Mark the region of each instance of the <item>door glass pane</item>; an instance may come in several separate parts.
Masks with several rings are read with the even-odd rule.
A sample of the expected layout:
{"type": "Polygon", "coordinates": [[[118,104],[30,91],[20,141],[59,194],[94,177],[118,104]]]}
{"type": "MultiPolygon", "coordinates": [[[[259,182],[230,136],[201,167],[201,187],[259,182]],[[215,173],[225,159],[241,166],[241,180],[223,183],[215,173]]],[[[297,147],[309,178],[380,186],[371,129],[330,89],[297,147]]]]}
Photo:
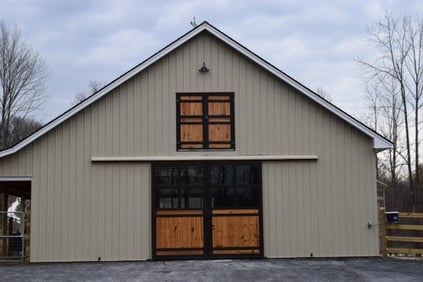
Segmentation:
{"type": "Polygon", "coordinates": [[[155,171],[155,175],[156,185],[161,186],[173,186],[177,185],[176,179],[177,180],[176,176],[178,175],[178,170],[176,167],[170,166],[165,166],[163,167],[157,167],[155,171]]]}
{"type": "Polygon", "coordinates": [[[237,165],[236,168],[236,184],[239,185],[257,185],[259,182],[259,173],[257,165],[252,165],[249,164],[245,165],[237,165]]]}
{"type": "Polygon", "coordinates": [[[220,187],[211,189],[212,202],[211,201],[212,208],[255,208],[259,207],[259,199],[258,190],[254,187],[236,187],[238,188],[230,187],[224,188],[220,187]]]}
{"type": "Polygon", "coordinates": [[[181,208],[199,209],[203,207],[203,200],[202,189],[198,188],[184,188],[183,191],[181,198],[181,208]]]}
{"type": "Polygon", "coordinates": [[[210,167],[210,180],[211,184],[216,185],[232,185],[233,183],[234,178],[233,171],[233,165],[214,165],[210,167]]]}
{"type": "Polygon", "coordinates": [[[199,186],[203,185],[204,181],[203,177],[204,171],[203,167],[199,166],[182,166],[181,168],[180,166],[180,171],[179,176],[180,174],[179,184],[182,186],[199,186]]]}
{"type": "Polygon", "coordinates": [[[204,189],[210,189],[211,199],[209,199],[210,203],[213,208],[252,208],[259,207],[259,188],[260,180],[259,165],[255,164],[245,164],[227,163],[229,164],[193,165],[167,165],[156,167],[155,172],[157,188],[157,207],[168,209],[202,209],[204,206],[204,189]]]}
{"type": "Polygon", "coordinates": [[[227,188],[225,187],[222,187],[218,188],[212,188],[211,190],[212,204],[212,208],[231,208],[236,207],[236,202],[235,189],[232,187],[227,188]]]}
{"type": "Polygon", "coordinates": [[[172,208],[172,198],[160,198],[159,201],[159,208],[163,209],[172,208]]]}
{"type": "Polygon", "coordinates": [[[175,188],[159,188],[158,191],[158,198],[157,196],[158,204],[159,208],[163,208],[167,209],[174,208],[178,208],[178,198],[179,190],[175,188]]]}
{"type": "Polygon", "coordinates": [[[156,204],[158,208],[165,209],[198,209],[203,207],[204,171],[204,167],[197,165],[163,165],[165,166],[156,167],[154,172],[156,185],[157,185],[156,204]]]}
{"type": "Polygon", "coordinates": [[[259,196],[257,191],[259,190],[254,187],[244,187],[240,188],[236,188],[236,193],[237,199],[236,204],[237,202],[238,207],[259,207],[259,196]]]}

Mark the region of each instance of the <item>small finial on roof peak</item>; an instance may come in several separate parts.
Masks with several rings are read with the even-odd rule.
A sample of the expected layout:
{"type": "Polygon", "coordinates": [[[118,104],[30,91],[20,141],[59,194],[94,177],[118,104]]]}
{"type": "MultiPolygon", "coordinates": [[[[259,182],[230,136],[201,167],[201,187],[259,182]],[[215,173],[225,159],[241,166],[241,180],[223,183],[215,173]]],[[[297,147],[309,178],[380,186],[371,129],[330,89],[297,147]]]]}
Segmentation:
{"type": "Polygon", "coordinates": [[[193,19],[190,23],[193,28],[197,27],[197,24],[194,16],[193,19]]]}

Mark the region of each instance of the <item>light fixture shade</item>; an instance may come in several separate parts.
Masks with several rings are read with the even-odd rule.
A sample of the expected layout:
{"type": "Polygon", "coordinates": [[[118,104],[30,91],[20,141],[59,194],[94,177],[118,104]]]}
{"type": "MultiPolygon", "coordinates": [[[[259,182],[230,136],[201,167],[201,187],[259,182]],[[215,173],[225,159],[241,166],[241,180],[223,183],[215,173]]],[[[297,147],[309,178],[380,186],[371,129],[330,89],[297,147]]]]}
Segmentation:
{"type": "Polygon", "coordinates": [[[209,68],[207,68],[205,62],[203,62],[203,66],[199,69],[199,72],[204,73],[209,72],[209,68]]]}

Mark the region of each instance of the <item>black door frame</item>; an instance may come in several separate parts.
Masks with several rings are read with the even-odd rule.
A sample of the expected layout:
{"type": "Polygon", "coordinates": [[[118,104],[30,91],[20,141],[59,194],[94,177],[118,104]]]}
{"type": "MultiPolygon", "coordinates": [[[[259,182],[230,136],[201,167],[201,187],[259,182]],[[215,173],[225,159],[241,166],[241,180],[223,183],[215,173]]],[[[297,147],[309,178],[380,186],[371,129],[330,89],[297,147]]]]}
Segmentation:
{"type": "MultiPolygon", "coordinates": [[[[152,198],[151,213],[152,225],[152,259],[199,259],[222,258],[262,258],[264,255],[263,216],[262,183],[262,163],[259,161],[194,161],[190,162],[174,161],[165,161],[163,162],[155,162],[151,163],[151,192],[152,198]],[[156,212],[161,209],[157,206],[157,198],[155,173],[155,169],[164,165],[171,165],[182,166],[197,165],[202,166],[205,168],[203,177],[205,178],[203,193],[203,205],[202,209],[204,240],[203,255],[164,255],[156,256],[156,243],[157,235],[156,224],[157,216],[156,212]],[[217,254],[213,254],[213,228],[212,223],[213,217],[212,212],[219,209],[212,209],[211,205],[210,172],[210,166],[215,165],[225,165],[228,164],[237,165],[248,164],[254,164],[258,166],[258,206],[254,208],[258,209],[259,227],[259,252],[256,254],[243,254],[237,255],[217,254]]],[[[241,210],[246,208],[237,208],[241,210]]]]}

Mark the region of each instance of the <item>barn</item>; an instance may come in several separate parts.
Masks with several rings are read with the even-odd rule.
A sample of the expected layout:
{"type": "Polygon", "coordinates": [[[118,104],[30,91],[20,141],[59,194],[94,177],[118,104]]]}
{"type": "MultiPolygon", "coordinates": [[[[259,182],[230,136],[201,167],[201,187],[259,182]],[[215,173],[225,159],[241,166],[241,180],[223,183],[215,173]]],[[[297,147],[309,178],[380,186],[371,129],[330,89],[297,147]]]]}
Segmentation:
{"type": "MultiPolygon", "coordinates": [[[[24,238],[24,255],[32,262],[87,261],[118,261],[179,258],[292,257],[345,257],[378,255],[378,232],[376,228],[368,228],[368,222],[377,222],[376,167],[376,153],[392,146],[390,142],[249,50],[209,23],[203,22],[16,145],[0,152],[0,192],[2,196],[2,210],[7,211],[11,196],[24,204],[26,227],[14,232],[24,238]]],[[[7,253],[10,215],[3,211],[1,254],[7,253]]]]}

